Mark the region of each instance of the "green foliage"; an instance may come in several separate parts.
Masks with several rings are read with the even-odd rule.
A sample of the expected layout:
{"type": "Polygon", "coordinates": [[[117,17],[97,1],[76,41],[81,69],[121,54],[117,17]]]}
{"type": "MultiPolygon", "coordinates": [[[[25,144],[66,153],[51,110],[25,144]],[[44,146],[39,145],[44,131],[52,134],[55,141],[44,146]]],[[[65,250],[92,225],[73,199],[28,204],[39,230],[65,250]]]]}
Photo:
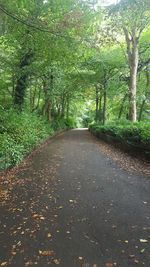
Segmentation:
{"type": "Polygon", "coordinates": [[[77,127],[76,122],[76,121],[73,117],[69,117],[65,119],[65,123],[66,127],[70,129],[73,128],[77,127]]]}
{"type": "Polygon", "coordinates": [[[63,119],[58,118],[54,119],[51,123],[52,129],[53,127],[54,131],[60,131],[58,130],[63,129],[67,128],[65,124],[65,120],[63,119]]]}
{"type": "Polygon", "coordinates": [[[130,125],[127,121],[123,122],[107,123],[118,118],[128,118],[129,100],[128,90],[129,76],[129,69],[125,54],[126,44],[124,37],[122,23],[129,29],[134,24],[144,26],[144,30],[139,41],[139,64],[137,84],[137,111],[139,119],[148,121],[150,112],[149,89],[149,57],[150,51],[149,44],[150,28],[148,23],[149,13],[149,0],[144,0],[142,7],[140,0],[135,1],[121,0],[112,11],[114,18],[111,22],[109,15],[110,8],[102,9],[98,7],[95,10],[89,1],[63,0],[63,6],[60,0],[51,1],[9,0],[1,0],[0,30],[0,59],[1,63],[0,92],[0,127],[0,168],[9,167],[19,163],[25,155],[29,153],[36,145],[54,132],[59,130],[78,126],[86,128],[93,119],[106,121],[106,126],[95,125],[94,131],[100,131],[134,142],[149,143],[149,127],[144,123],[130,125]],[[18,113],[12,108],[18,97],[22,100],[21,107],[22,113],[18,113]],[[97,110],[95,113],[96,97],[98,101],[97,110]],[[143,20],[139,19],[143,13],[143,20]]]}
{"type": "Polygon", "coordinates": [[[76,127],[75,119],[71,117],[64,119],[54,119],[51,123],[46,120],[41,116],[38,116],[35,114],[25,112],[19,113],[12,109],[7,111],[1,108],[0,113],[0,169],[11,167],[19,164],[23,160],[24,156],[30,153],[33,148],[50,136],[54,134],[54,132],[64,129],[67,129],[76,127]]]}
{"type": "Polygon", "coordinates": [[[117,122],[111,123],[109,123],[105,125],[96,124],[96,123],[90,125],[90,130],[97,135],[97,134],[101,133],[115,137],[119,140],[124,140],[128,142],[133,144],[138,145],[150,146],[150,123],[144,122],[137,122],[133,124],[128,122],[129,121],[125,121],[119,122],[119,120],[117,124],[117,122]]]}
{"type": "Polygon", "coordinates": [[[39,143],[46,139],[50,135],[54,133],[52,126],[46,121],[42,118],[34,114],[22,112],[23,113],[18,113],[13,110],[6,111],[2,110],[0,112],[0,168],[6,168],[18,164],[23,158],[27,154],[39,143]]]}
{"type": "Polygon", "coordinates": [[[74,118],[73,117],[69,117],[67,118],[56,118],[52,121],[51,125],[55,132],[56,131],[63,129],[71,129],[76,127],[76,122],[74,118]]]}

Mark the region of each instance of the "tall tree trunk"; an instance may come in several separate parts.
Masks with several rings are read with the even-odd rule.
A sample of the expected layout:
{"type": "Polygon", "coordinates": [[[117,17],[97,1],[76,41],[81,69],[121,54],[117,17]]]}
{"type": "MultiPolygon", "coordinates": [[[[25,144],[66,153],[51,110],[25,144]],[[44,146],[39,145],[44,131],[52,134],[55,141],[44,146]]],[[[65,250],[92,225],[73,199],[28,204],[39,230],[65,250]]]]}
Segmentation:
{"type": "Polygon", "coordinates": [[[129,91],[129,120],[132,120],[130,121],[135,122],[137,118],[136,101],[136,90],[137,80],[137,76],[139,57],[138,49],[139,37],[136,36],[136,30],[134,27],[130,33],[126,27],[123,28],[124,31],[127,47],[128,65],[129,63],[130,72],[129,91]]]}
{"type": "Polygon", "coordinates": [[[102,121],[102,112],[103,114],[102,107],[102,102],[103,96],[101,91],[100,90],[99,103],[99,115],[98,120],[101,121],[102,121]]]}
{"type": "Polygon", "coordinates": [[[124,106],[124,104],[127,98],[128,94],[126,93],[123,98],[120,109],[118,117],[118,119],[122,119],[121,118],[123,112],[124,106]]]}
{"type": "Polygon", "coordinates": [[[41,93],[41,88],[39,86],[39,89],[37,99],[37,103],[35,107],[33,107],[32,112],[33,112],[39,108],[40,101],[41,93]]]}
{"type": "Polygon", "coordinates": [[[67,104],[66,111],[66,117],[68,120],[69,116],[69,111],[70,105],[69,100],[69,96],[67,94],[67,102],[66,106],[67,104]]]}
{"type": "Polygon", "coordinates": [[[65,105],[66,107],[65,99],[65,95],[63,92],[61,100],[61,118],[64,118],[65,112],[65,105]]]}
{"type": "Polygon", "coordinates": [[[31,50],[27,52],[21,60],[19,68],[20,68],[19,73],[20,71],[20,76],[17,80],[14,95],[14,105],[17,106],[20,111],[22,110],[22,107],[24,102],[25,92],[27,84],[27,81],[29,74],[25,68],[31,64],[31,61],[33,56],[33,52],[31,50]]]}
{"type": "Polygon", "coordinates": [[[37,91],[37,86],[35,86],[33,93],[31,91],[31,112],[35,107],[35,102],[37,91]]]}
{"type": "Polygon", "coordinates": [[[54,77],[52,73],[50,76],[44,75],[43,82],[43,88],[45,96],[45,103],[44,103],[42,112],[44,116],[47,116],[47,118],[50,122],[51,119],[52,103],[51,95],[49,90],[49,86],[52,91],[53,83],[53,81],[54,77]]]}
{"type": "Polygon", "coordinates": [[[106,80],[104,83],[104,96],[103,109],[103,124],[105,124],[106,120],[106,115],[107,101],[107,95],[106,88],[107,84],[106,86],[106,80]]]}
{"type": "Polygon", "coordinates": [[[141,121],[142,117],[142,115],[145,103],[146,103],[147,95],[149,91],[150,79],[150,72],[148,67],[147,65],[146,72],[146,89],[145,96],[142,102],[140,110],[139,115],[138,121],[141,121]]]}
{"type": "Polygon", "coordinates": [[[145,97],[142,102],[140,109],[138,121],[141,121],[142,117],[142,115],[144,107],[146,101],[146,97],[145,97]]]}
{"type": "Polygon", "coordinates": [[[131,62],[130,67],[130,76],[129,93],[129,120],[132,120],[130,121],[135,122],[137,118],[136,101],[136,89],[137,79],[138,61],[138,48],[136,43],[134,43],[132,49],[132,53],[130,61],[131,62]]]}
{"type": "Polygon", "coordinates": [[[96,117],[95,115],[96,121],[97,123],[98,119],[98,115],[99,109],[98,111],[99,105],[99,92],[97,84],[95,89],[96,95],[96,100],[95,98],[96,102],[96,115],[95,113],[96,117]]]}
{"type": "Polygon", "coordinates": [[[47,116],[47,118],[50,122],[51,118],[51,104],[50,97],[48,93],[48,82],[46,76],[45,79],[43,81],[43,88],[45,96],[45,101],[43,106],[42,113],[44,116],[47,116]]]}

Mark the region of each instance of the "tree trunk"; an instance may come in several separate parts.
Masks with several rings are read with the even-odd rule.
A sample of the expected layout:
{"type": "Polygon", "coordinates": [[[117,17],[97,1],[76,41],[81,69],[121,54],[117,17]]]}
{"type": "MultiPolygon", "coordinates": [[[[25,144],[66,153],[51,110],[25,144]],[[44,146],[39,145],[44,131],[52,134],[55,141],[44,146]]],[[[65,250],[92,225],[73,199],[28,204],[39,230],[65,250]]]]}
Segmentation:
{"type": "Polygon", "coordinates": [[[150,72],[148,67],[147,65],[146,72],[146,88],[145,97],[142,102],[141,108],[140,109],[138,121],[141,121],[142,117],[142,115],[145,103],[146,103],[147,95],[149,91],[150,79],[150,72]]]}
{"type": "Polygon", "coordinates": [[[48,82],[46,77],[43,81],[43,88],[45,96],[45,101],[43,107],[42,113],[45,117],[46,115],[49,122],[51,119],[51,104],[50,97],[48,93],[48,82]]]}
{"type": "Polygon", "coordinates": [[[96,100],[95,98],[96,102],[96,114],[95,119],[96,117],[96,123],[98,120],[98,114],[99,100],[99,93],[98,86],[96,86],[96,91],[95,89],[96,93],[96,100]]]}
{"type": "Polygon", "coordinates": [[[137,44],[133,44],[131,57],[130,60],[131,63],[130,68],[130,76],[129,93],[129,120],[132,120],[130,121],[135,122],[137,118],[136,101],[136,89],[137,79],[138,61],[138,51],[137,44]]]}
{"type": "Polygon", "coordinates": [[[67,101],[66,114],[66,116],[67,120],[69,117],[69,111],[70,105],[69,100],[69,96],[67,96],[67,101]]]}
{"type": "Polygon", "coordinates": [[[139,58],[138,60],[139,55],[138,51],[139,35],[137,38],[136,28],[133,28],[131,32],[130,33],[126,27],[123,27],[124,32],[127,46],[128,64],[129,64],[130,72],[129,91],[129,120],[132,120],[130,121],[135,122],[137,118],[136,101],[136,90],[137,78],[138,64],[139,58]]]}
{"type": "Polygon", "coordinates": [[[31,104],[32,102],[31,111],[35,108],[35,102],[37,91],[37,86],[35,86],[33,93],[34,94],[31,94],[32,97],[31,104]]]}
{"type": "Polygon", "coordinates": [[[17,81],[14,94],[14,105],[17,106],[20,111],[22,110],[22,107],[24,102],[25,92],[27,84],[27,81],[29,74],[25,68],[31,64],[32,56],[33,58],[33,53],[32,51],[28,51],[21,60],[19,68],[20,68],[20,76],[17,81]]]}
{"type": "Polygon", "coordinates": [[[65,112],[65,108],[66,104],[65,101],[65,97],[64,92],[61,99],[61,118],[64,118],[65,112]]]}
{"type": "Polygon", "coordinates": [[[35,107],[33,107],[32,112],[33,112],[39,108],[40,100],[41,92],[41,88],[39,88],[37,99],[37,103],[35,107]]]}
{"type": "Polygon", "coordinates": [[[100,90],[99,104],[99,115],[98,120],[101,121],[102,121],[102,112],[103,114],[102,107],[102,100],[103,96],[101,91],[100,90]]]}
{"type": "Polygon", "coordinates": [[[146,97],[142,102],[140,110],[139,115],[138,121],[141,121],[142,117],[142,115],[144,107],[146,101],[146,97]]]}
{"type": "Polygon", "coordinates": [[[128,94],[125,94],[122,101],[119,113],[118,118],[118,119],[122,119],[121,118],[123,112],[124,106],[124,104],[127,98],[128,94]]]}
{"type": "Polygon", "coordinates": [[[107,98],[106,85],[106,81],[104,84],[104,97],[103,110],[103,124],[105,124],[106,120],[106,112],[107,98]]]}

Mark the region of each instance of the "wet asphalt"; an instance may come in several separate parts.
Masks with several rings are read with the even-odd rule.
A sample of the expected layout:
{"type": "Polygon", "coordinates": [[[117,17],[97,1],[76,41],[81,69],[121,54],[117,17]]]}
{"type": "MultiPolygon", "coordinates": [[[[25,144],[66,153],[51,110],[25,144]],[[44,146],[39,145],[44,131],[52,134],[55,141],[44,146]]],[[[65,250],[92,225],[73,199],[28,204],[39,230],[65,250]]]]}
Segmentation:
{"type": "Polygon", "coordinates": [[[141,175],[131,173],[120,168],[116,163],[101,152],[98,140],[94,137],[86,129],[76,129],[64,133],[52,139],[28,160],[28,164],[23,168],[19,169],[12,182],[8,199],[4,200],[1,205],[0,214],[0,266],[22,267],[29,266],[45,267],[50,266],[71,267],[131,267],[138,266],[150,267],[150,179],[141,175]]]}

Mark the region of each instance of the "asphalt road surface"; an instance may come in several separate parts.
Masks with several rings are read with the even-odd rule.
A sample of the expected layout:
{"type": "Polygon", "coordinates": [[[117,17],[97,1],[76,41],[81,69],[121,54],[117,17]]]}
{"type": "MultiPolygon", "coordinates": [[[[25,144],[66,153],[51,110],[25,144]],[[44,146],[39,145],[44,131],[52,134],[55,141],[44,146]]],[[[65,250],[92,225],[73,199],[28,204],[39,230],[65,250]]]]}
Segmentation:
{"type": "Polygon", "coordinates": [[[9,194],[9,198],[2,202],[0,213],[1,220],[0,239],[1,244],[0,251],[1,257],[0,262],[0,266],[22,267],[27,266],[33,266],[44,267],[51,266],[72,267],[131,267],[138,266],[150,267],[150,179],[141,175],[129,173],[117,166],[113,160],[102,154],[98,145],[99,141],[86,130],[81,129],[68,131],[52,139],[47,145],[42,147],[29,161],[26,167],[19,170],[13,179],[9,194]]]}

